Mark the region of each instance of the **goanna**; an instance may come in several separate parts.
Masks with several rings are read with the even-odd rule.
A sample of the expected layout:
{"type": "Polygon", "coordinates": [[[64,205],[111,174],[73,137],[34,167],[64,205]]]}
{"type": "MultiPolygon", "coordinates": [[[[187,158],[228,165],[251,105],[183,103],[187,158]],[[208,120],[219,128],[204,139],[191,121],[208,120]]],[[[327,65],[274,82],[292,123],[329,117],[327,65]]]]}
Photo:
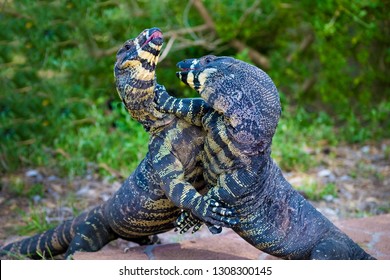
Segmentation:
{"type": "Polygon", "coordinates": [[[199,127],[195,127],[190,124],[171,115],[161,113],[154,108],[155,91],[163,91],[163,87],[156,84],[155,77],[155,70],[163,41],[161,30],[153,28],[143,31],[139,36],[124,43],[117,54],[114,70],[118,92],[127,109],[133,118],[140,122],[150,134],[149,151],[136,169],[127,179],[116,193],[106,202],[80,215],[72,220],[66,221],[55,228],[34,236],[5,246],[0,249],[0,256],[22,254],[34,259],[43,257],[47,258],[64,253],[66,258],[70,258],[77,251],[97,251],[110,241],[120,238],[132,241],[141,244],[149,244],[153,239],[154,235],[174,228],[176,219],[181,212],[179,206],[185,209],[188,201],[204,208],[201,213],[211,216],[210,222],[223,220],[223,215],[206,212],[212,207],[215,212],[230,213],[226,208],[216,206],[214,201],[204,199],[201,193],[206,191],[204,182],[202,165],[199,157],[203,149],[204,131],[199,127]],[[176,206],[166,195],[175,197],[176,206]]]}
{"type": "MultiPolygon", "coordinates": [[[[287,259],[374,259],[320,213],[291,186],[283,176],[280,169],[271,157],[271,145],[281,112],[281,106],[278,92],[271,78],[259,68],[230,57],[207,56],[199,59],[188,59],[177,64],[181,71],[176,74],[181,80],[199,93],[204,100],[194,99],[176,99],[163,92],[158,96],[159,110],[173,114],[195,125],[201,125],[207,132],[204,147],[204,176],[208,185],[213,186],[206,195],[236,210],[240,216],[239,224],[232,226],[233,230],[255,247],[274,256],[287,259]]],[[[194,219],[185,216],[181,220],[181,230],[185,232],[192,223],[186,223],[194,219]]]]}

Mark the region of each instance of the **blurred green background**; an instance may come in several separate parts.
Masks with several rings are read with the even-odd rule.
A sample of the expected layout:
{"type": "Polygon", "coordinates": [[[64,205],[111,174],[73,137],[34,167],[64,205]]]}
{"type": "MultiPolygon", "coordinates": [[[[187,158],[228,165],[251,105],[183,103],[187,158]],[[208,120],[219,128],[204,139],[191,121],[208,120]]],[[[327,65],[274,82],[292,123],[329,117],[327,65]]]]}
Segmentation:
{"type": "Polygon", "coordinates": [[[285,1],[174,1],[168,0],[152,1],[63,1],[0,1],[0,175],[28,168],[45,167],[64,177],[82,176],[91,171],[106,176],[116,174],[127,176],[146,154],[148,136],[136,122],[132,121],[120,102],[115,89],[113,71],[116,50],[126,40],[135,36],[144,29],[155,26],[161,28],[166,37],[164,59],[159,65],[157,75],[159,83],[164,84],[173,95],[184,97],[194,96],[193,92],[183,86],[175,76],[175,64],[181,59],[211,54],[233,56],[257,65],[267,71],[279,88],[283,106],[283,113],[274,141],[273,154],[284,170],[305,169],[311,165],[310,158],[304,151],[305,147],[334,146],[343,143],[362,143],[390,137],[390,94],[389,90],[390,36],[389,1],[361,0],[285,1]]]}

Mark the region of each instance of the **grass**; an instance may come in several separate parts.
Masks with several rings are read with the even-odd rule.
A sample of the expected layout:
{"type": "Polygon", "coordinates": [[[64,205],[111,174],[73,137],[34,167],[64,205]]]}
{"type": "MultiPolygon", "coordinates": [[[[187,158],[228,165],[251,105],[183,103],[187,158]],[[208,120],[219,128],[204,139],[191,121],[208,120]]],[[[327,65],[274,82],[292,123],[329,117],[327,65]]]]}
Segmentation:
{"type": "Polygon", "coordinates": [[[295,110],[284,110],[275,135],[273,141],[273,156],[284,171],[298,170],[305,171],[310,167],[316,164],[313,157],[308,153],[308,149],[320,149],[325,145],[336,145],[340,139],[336,138],[335,128],[329,116],[322,112],[318,114],[308,113],[302,107],[295,110]]]}
{"type": "Polygon", "coordinates": [[[45,202],[36,202],[33,197],[26,197],[28,206],[24,207],[21,205],[16,207],[13,211],[17,212],[20,218],[20,223],[9,229],[11,233],[22,236],[37,234],[53,228],[65,220],[79,215],[88,205],[78,197],[76,197],[73,191],[69,190],[67,194],[59,200],[54,202],[57,204],[50,203],[48,207],[45,202]],[[66,211],[61,209],[71,209],[71,214],[68,210],[66,211]]]}
{"type": "Polygon", "coordinates": [[[295,186],[297,190],[304,193],[306,197],[310,200],[314,201],[318,201],[324,199],[325,197],[330,195],[335,198],[338,196],[337,189],[336,185],[332,183],[328,183],[324,185],[318,183],[313,181],[308,180],[303,184],[295,186]]]}
{"type": "MultiPolygon", "coordinates": [[[[80,176],[90,171],[97,172],[104,176],[111,175],[109,167],[125,177],[135,168],[146,153],[147,149],[148,135],[138,123],[134,122],[121,106],[116,102],[113,111],[105,112],[104,108],[93,107],[87,110],[90,121],[68,118],[63,120],[52,117],[50,127],[38,127],[36,132],[30,135],[29,139],[17,141],[18,136],[6,138],[0,145],[2,157],[2,173],[17,170],[22,166],[29,167],[52,166],[59,175],[70,177],[80,176]],[[50,130],[55,130],[59,132],[54,134],[50,130]]],[[[4,118],[4,126],[12,127],[15,120],[10,118],[4,118]]],[[[15,187],[16,193],[18,188],[17,181],[15,187]]],[[[23,130],[23,127],[17,129],[23,130]]]]}
{"type": "Polygon", "coordinates": [[[19,176],[12,176],[9,178],[9,182],[6,187],[8,192],[14,195],[18,196],[27,197],[31,199],[36,196],[42,197],[44,194],[44,187],[43,185],[38,183],[32,184],[26,184],[26,182],[19,176]]]}
{"type": "Polygon", "coordinates": [[[53,223],[48,221],[47,217],[47,213],[45,212],[43,206],[41,209],[36,207],[30,207],[31,211],[28,212],[20,211],[20,215],[24,225],[20,226],[17,227],[17,233],[20,235],[29,235],[45,231],[52,228],[58,224],[59,223],[53,223]]]}

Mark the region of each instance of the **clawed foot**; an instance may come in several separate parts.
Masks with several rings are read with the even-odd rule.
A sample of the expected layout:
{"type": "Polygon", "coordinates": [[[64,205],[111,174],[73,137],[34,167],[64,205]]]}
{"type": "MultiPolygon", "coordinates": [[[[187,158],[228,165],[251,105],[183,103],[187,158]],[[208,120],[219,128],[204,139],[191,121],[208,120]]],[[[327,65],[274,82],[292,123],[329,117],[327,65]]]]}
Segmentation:
{"type": "Polygon", "coordinates": [[[239,221],[238,214],[231,208],[224,207],[221,203],[213,199],[208,196],[202,196],[202,200],[198,206],[193,212],[197,217],[210,224],[223,227],[230,227],[236,225],[239,221]]]}
{"type": "Polygon", "coordinates": [[[192,233],[194,233],[200,229],[202,227],[203,223],[202,221],[195,217],[191,214],[185,211],[179,215],[179,216],[176,221],[176,226],[175,231],[179,231],[180,234],[182,234],[188,231],[189,231],[189,229],[193,228],[192,233]]]}
{"type": "MultiPolygon", "coordinates": [[[[180,234],[183,234],[187,232],[192,228],[192,234],[199,230],[203,225],[204,224],[202,221],[195,217],[191,214],[187,212],[182,212],[182,214],[177,218],[176,222],[177,228],[176,226],[175,231],[179,231],[180,234]]],[[[223,227],[207,224],[209,231],[213,234],[217,234],[221,233],[223,227]]]]}
{"type": "Polygon", "coordinates": [[[216,234],[221,232],[223,227],[231,227],[235,225],[240,221],[237,215],[233,209],[224,207],[223,208],[222,204],[213,199],[209,199],[204,196],[200,204],[192,210],[197,216],[196,218],[192,213],[184,212],[178,217],[177,222],[177,229],[181,233],[185,233],[191,228],[193,228],[192,233],[198,231],[201,227],[203,223],[202,220],[207,224],[208,227],[211,233],[216,234]]]}

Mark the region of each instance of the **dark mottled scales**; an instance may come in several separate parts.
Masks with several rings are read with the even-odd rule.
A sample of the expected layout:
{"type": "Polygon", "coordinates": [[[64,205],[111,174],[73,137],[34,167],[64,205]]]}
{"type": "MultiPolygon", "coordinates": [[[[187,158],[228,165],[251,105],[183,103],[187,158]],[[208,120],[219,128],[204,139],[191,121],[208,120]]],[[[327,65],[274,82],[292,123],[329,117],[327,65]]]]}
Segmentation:
{"type": "MultiPolygon", "coordinates": [[[[203,158],[204,176],[208,185],[213,187],[205,195],[236,210],[241,215],[238,224],[232,226],[233,230],[255,247],[274,256],[287,259],[373,259],[368,254],[320,213],[285,180],[280,169],[270,156],[272,139],[277,126],[281,111],[279,97],[276,87],[268,75],[256,67],[229,57],[207,56],[199,59],[188,59],[179,63],[178,67],[182,70],[176,74],[182,81],[197,91],[205,101],[194,101],[190,99],[177,99],[170,96],[165,92],[160,92],[158,96],[159,111],[166,113],[171,113],[195,125],[201,125],[206,131],[203,158]]],[[[180,218],[182,231],[188,230],[190,225],[194,224],[194,217],[182,214],[185,218],[180,218]]],[[[198,216],[201,220],[208,221],[207,216],[198,216]]]]}

